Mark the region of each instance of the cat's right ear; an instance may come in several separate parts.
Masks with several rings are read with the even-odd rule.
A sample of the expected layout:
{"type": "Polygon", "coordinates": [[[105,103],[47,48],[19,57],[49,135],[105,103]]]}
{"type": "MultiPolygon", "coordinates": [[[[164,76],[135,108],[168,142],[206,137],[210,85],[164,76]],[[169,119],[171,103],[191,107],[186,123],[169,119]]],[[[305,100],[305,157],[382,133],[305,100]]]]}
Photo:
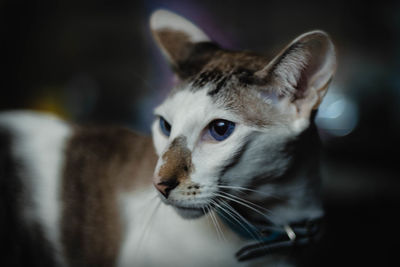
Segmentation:
{"type": "Polygon", "coordinates": [[[218,46],[210,40],[210,39],[202,30],[186,19],[176,14],[166,10],[157,10],[151,15],[150,22],[150,26],[155,40],[174,70],[181,79],[184,79],[197,73],[209,60],[214,53],[218,50],[218,46]]]}
{"type": "Polygon", "coordinates": [[[312,112],[317,109],[326,93],[336,69],[336,56],[334,44],[326,33],[322,31],[316,30],[301,35],[294,40],[264,68],[254,74],[257,78],[268,82],[267,93],[274,95],[279,107],[287,114],[291,116],[294,128],[300,131],[306,128],[309,124],[312,112]]]}

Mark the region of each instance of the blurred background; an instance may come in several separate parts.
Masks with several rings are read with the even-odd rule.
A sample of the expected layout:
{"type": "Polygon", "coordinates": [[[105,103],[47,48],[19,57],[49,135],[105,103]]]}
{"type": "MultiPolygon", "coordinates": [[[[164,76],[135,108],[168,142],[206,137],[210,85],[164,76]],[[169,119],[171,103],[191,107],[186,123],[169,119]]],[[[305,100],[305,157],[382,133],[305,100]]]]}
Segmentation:
{"type": "Polygon", "coordinates": [[[397,261],[400,219],[397,213],[400,209],[399,153],[400,117],[400,4],[393,1],[335,1],[237,0],[170,1],[148,0],[137,1],[131,0],[110,1],[102,0],[32,0],[26,1],[0,0],[0,60],[2,67],[0,82],[0,110],[18,109],[22,108],[49,111],[73,122],[86,123],[121,124],[145,133],[150,133],[150,124],[153,119],[152,110],[166,95],[173,82],[172,74],[153,41],[148,28],[148,16],[156,8],[166,8],[184,15],[199,25],[215,40],[226,48],[254,50],[271,56],[299,34],[314,29],[323,29],[329,33],[338,47],[338,71],[330,90],[320,109],[316,120],[323,143],[322,171],[327,220],[326,235],[316,255],[305,258],[304,266],[361,266],[368,265],[385,266],[397,261]]]}

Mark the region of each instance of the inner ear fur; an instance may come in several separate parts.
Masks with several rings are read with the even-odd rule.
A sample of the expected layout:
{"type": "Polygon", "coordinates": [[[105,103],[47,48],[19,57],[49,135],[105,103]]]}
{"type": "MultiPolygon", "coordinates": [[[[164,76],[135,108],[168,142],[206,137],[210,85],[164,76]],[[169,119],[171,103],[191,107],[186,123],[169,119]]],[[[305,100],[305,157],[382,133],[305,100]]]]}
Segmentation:
{"type": "Polygon", "coordinates": [[[276,94],[281,103],[286,103],[287,110],[293,113],[296,118],[309,119],[311,112],[317,109],[327,91],[328,86],[335,72],[336,66],[336,59],[334,46],[330,38],[325,32],[317,30],[303,34],[294,40],[263,69],[255,73],[255,76],[267,82],[268,85],[266,89],[276,94]]]}
{"type": "Polygon", "coordinates": [[[157,10],[152,15],[150,19],[150,26],[154,39],[169,62],[173,69],[180,78],[184,79],[198,72],[209,60],[212,56],[219,48],[217,44],[213,43],[210,39],[202,30],[186,19],[176,14],[166,10],[157,10]]]}

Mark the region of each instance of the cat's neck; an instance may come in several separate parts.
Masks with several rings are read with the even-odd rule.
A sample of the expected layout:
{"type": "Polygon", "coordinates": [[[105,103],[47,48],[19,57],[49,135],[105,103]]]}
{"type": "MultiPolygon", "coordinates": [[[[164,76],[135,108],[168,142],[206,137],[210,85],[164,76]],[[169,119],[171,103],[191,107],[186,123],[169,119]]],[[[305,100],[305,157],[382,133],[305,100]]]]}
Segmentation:
{"type": "MultiPolygon", "coordinates": [[[[180,217],[171,206],[166,205],[157,197],[157,193],[150,180],[120,195],[120,200],[126,224],[125,240],[122,249],[121,262],[131,262],[132,258],[140,259],[139,255],[144,251],[151,251],[157,248],[166,255],[172,252],[168,249],[176,236],[180,236],[180,242],[173,244],[185,253],[191,253],[190,240],[199,240],[203,245],[204,253],[212,253],[219,249],[222,255],[229,255],[233,261],[232,255],[249,242],[248,238],[239,233],[247,230],[234,229],[222,216],[218,216],[218,211],[209,213],[202,218],[194,220],[187,220],[180,217]],[[218,245],[222,239],[230,242],[224,242],[224,246],[218,245]],[[133,255],[132,251],[139,250],[138,254],[133,255]],[[188,238],[187,242],[182,240],[188,238]]],[[[287,171],[279,177],[272,180],[268,178],[261,179],[257,190],[267,194],[247,194],[240,195],[246,202],[240,204],[233,201],[229,203],[247,222],[241,222],[242,225],[253,225],[260,228],[272,225],[282,226],[298,222],[305,219],[312,219],[320,217],[322,213],[318,196],[319,179],[317,162],[318,158],[316,139],[317,133],[315,127],[311,127],[290,145],[291,153],[293,158],[287,171]],[[267,196],[269,192],[274,192],[273,197],[267,196]]],[[[155,262],[159,263],[158,257],[153,256],[155,262]]],[[[236,219],[228,218],[230,220],[235,224],[236,219]]],[[[190,256],[195,258],[198,253],[190,256]]],[[[159,254],[161,263],[163,257],[159,254]]]]}
{"type": "Polygon", "coordinates": [[[277,178],[271,179],[268,177],[258,179],[258,185],[254,185],[256,191],[262,191],[258,194],[252,194],[245,192],[241,196],[246,202],[254,208],[250,209],[242,203],[234,202],[230,203],[233,208],[237,211],[252,224],[257,225],[269,224],[280,225],[284,225],[306,220],[314,219],[322,216],[323,214],[319,192],[320,192],[319,153],[320,146],[317,129],[313,123],[311,126],[290,144],[288,148],[292,154],[292,159],[288,169],[284,174],[277,178]],[[274,192],[270,195],[268,192],[274,192]]]}

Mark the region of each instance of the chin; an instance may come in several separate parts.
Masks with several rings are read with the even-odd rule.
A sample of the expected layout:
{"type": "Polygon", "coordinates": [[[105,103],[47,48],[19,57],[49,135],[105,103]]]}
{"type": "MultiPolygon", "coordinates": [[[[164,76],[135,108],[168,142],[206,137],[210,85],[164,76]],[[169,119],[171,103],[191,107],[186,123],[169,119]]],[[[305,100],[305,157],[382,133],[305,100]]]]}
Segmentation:
{"type": "Polygon", "coordinates": [[[204,214],[205,216],[205,211],[203,209],[199,208],[193,208],[181,207],[177,207],[175,206],[174,208],[175,210],[182,218],[187,219],[196,219],[202,217],[204,214]]]}

